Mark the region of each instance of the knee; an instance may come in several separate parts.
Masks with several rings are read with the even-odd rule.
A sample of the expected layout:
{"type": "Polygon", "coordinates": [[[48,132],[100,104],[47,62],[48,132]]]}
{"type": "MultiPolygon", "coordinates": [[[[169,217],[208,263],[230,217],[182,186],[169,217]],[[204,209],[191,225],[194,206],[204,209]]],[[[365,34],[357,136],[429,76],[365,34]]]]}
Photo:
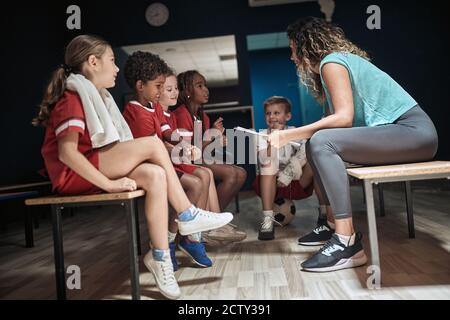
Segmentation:
{"type": "Polygon", "coordinates": [[[158,166],[153,166],[151,167],[146,167],[144,172],[143,173],[143,179],[145,182],[143,186],[144,189],[149,189],[153,187],[162,188],[166,188],[167,183],[166,178],[165,170],[158,166]]]}
{"type": "Polygon", "coordinates": [[[307,141],[306,146],[306,152],[308,159],[312,158],[316,155],[328,149],[328,148],[331,144],[331,140],[330,131],[325,129],[326,130],[322,130],[318,131],[307,141]]]}
{"type": "Polygon", "coordinates": [[[228,177],[228,179],[227,179],[229,183],[238,186],[240,188],[245,181],[247,176],[247,174],[245,170],[239,167],[234,167],[233,165],[233,169],[231,173],[228,177]]]}
{"type": "Polygon", "coordinates": [[[242,185],[246,180],[247,177],[247,173],[244,168],[238,167],[236,169],[236,174],[238,183],[242,185]]]}
{"type": "Polygon", "coordinates": [[[204,186],[208,186],[209,188],[209,184],[211,180],[212,171],[211,174],[207,171],[210,169],[199,168],[201,169],[197,170],[196,174],[199,179],[199,183],[200,183],[204,186]]]}
{"type": "Polygon", "coordinates": [[[153,136],[149,136],[147,137],[142,137],[137,139],[135,139],[139,141],[139,148],[144,152],[146,152],[148,158],[149,157],[150,157],[156,153],[162,152],[166,152],[165,146],[164,146],[163,142],[158,138],[153,136]]]}

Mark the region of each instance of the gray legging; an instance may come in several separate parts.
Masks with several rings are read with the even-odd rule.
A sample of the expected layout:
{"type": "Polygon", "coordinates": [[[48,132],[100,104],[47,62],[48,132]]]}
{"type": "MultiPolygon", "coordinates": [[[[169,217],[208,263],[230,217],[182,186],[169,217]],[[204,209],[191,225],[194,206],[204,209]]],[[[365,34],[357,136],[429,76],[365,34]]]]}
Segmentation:
{"type": "Polygon", "coordinates": [[[313,171],[326,200],[326,204],[331,206],[336,219],[342,219],[352,217],[352,211],[348,178],[344,162],[365,165],[379,165],[426,161],[431,160],[437,152],[438,142],[437,132],[431,120],[425,112],[417,105],[405,113],[392,124],[383,125],[372,127],[363,127],[324,129],[316,132],[306,144],[306,154],[313,171]]]}

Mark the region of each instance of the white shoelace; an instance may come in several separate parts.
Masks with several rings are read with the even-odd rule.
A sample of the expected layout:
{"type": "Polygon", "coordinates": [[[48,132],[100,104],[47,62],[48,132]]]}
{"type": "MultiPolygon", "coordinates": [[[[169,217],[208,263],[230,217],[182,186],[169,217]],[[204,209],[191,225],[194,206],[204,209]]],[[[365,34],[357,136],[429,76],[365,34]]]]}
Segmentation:
{"type": "Polygon", "coordinates": [[[317,234],[318,234],[323,231],[330,231],[330,229],[325,225],[321,225],[317,227],[312,231],[317,234]]]}
{"type": "Polygon", "coordinates": [[[276,223],[281,226],[281,223],[280,223],[274,219],[274,217],[267,215],[265,215],[262,222],[261,223],[261,229],[264,230],[268,230],[272,228],[273,227],[273,223],[276,223]]]}
{"type": "Polygon", "coordinates": [[[160,261],[158,264],[161,269],[162,276],[164,281],[164,285],[173,285],[176,281],[173,270],[172,262],[170,260],[168,261],[160,261]]]}
{"type": "Polygon", "coordinates": [[[322,251],[322,255],[323,254],[327,256],[329,256],[334,252],[340,250],[340,251],[344,251],[344,248],[338,245],[335,244],[331,246],[322,251]]]}

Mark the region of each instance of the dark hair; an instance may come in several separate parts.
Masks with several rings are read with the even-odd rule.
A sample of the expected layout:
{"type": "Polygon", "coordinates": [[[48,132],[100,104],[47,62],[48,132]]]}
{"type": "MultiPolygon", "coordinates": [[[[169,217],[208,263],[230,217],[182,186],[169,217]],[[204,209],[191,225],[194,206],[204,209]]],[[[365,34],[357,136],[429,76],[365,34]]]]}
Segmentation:
{"type": "Polygon", "coordinates": [[[81,73],[82,69],[83,63],[87,61],[90,56],[93,55],[100,59],[110,45],[108,42],[97,36],[93,35],[80,35],[71,40],[65,50],[64,64],[61,64],[53,73],[44,94],[42,102],[40,103],[38,116],[32,120],[32,124],[36,126],[41,125],[46,127],[51,112],[58,101],[63,95],[66,88],[66,80],[70,73],[81,73]]]}
{"type": "Polygon", "coordinates": [[[285,97],[279,96],[272,96],[265,100],[263,104],[265,110],[269,105],[280,104],[284,105],[285,113],[290,113],[292,108],[292,105],[289,99],[285,97]]]}
{"type": "Polygon", "coordinates": [[[189,70],[178,74],[177,79],[179,91],[179,96],[178,100],[179,104],[184,104],[188,107],[188,96],[193,94],[194,88],[194,76],[197,75],[204,77],[196,70],[189,70]]]}
{"type": "Polygon", "coordinates": [[[302,81],[308,88],[314,97],[322,104],[326,99],[320,76],[313,71],[314,66],[320,63],[324,57],[333,52],[348,52],[359,56],[365,59],[370,60],[367,53],[349,40],[342,29],[336,25],[328,22],[323,19],[314,17],[308,17],[298,20],[288,26],[287,33],[289,40],[293,43],[295,51],[294,53],[299,60],[297,67],[299,73],[302,81]]]}
{"type": "MultiPolygon", "coordinates": [[[[189,70],[178,74],[177,78],[179,93],[178,101],[177,106],[184,104],[190,110],[189,100],[188,96],[192,95],[194,91],[194,78],[196,74],[204,78],[202,74],[201,74],[196,70],[189,70]]],[[[203,121],[203,106],[201,106],[198,111],[197,115],[199,119],[203,121]]],[[[195,115],[192,115],[192,119],[193,117],[195,115]]],[[[205,125],[203,122],[203,126],[205,125]]]]}
{"type": "Polygon", "coordinates": [[[165,75],[169,73],[170,69],[164,60],[163,60],[157,55],[149,52],[137,51],[132,54],[127,60],[124,69],[124,73],[126,81],[130,88],[134,89],[137,81],[142,80],[145,84],[145,82],[156,79],[159,75],[165,75]]]}

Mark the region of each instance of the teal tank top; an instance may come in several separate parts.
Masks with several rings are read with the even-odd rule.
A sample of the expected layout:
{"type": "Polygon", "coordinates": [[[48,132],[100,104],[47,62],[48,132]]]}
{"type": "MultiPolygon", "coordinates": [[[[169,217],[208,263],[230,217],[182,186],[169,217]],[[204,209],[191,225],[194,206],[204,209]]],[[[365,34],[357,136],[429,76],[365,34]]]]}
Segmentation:
{"type": "Polygon", "coordinates": [[[370,126],[368,127],[392,123],[407,111],[418,104],[400,85],[387,74],[365,59],[357,55],[346,52],[336,52],[328,55],[320,62],[320,74],[328,105],[332,114],[334,111],[330,97],[322,76],[322,67],[328,63],[336,63],[345,67],[348,71],[350,78],[353,95],[354,111],[353,127],[370,126]]]}

